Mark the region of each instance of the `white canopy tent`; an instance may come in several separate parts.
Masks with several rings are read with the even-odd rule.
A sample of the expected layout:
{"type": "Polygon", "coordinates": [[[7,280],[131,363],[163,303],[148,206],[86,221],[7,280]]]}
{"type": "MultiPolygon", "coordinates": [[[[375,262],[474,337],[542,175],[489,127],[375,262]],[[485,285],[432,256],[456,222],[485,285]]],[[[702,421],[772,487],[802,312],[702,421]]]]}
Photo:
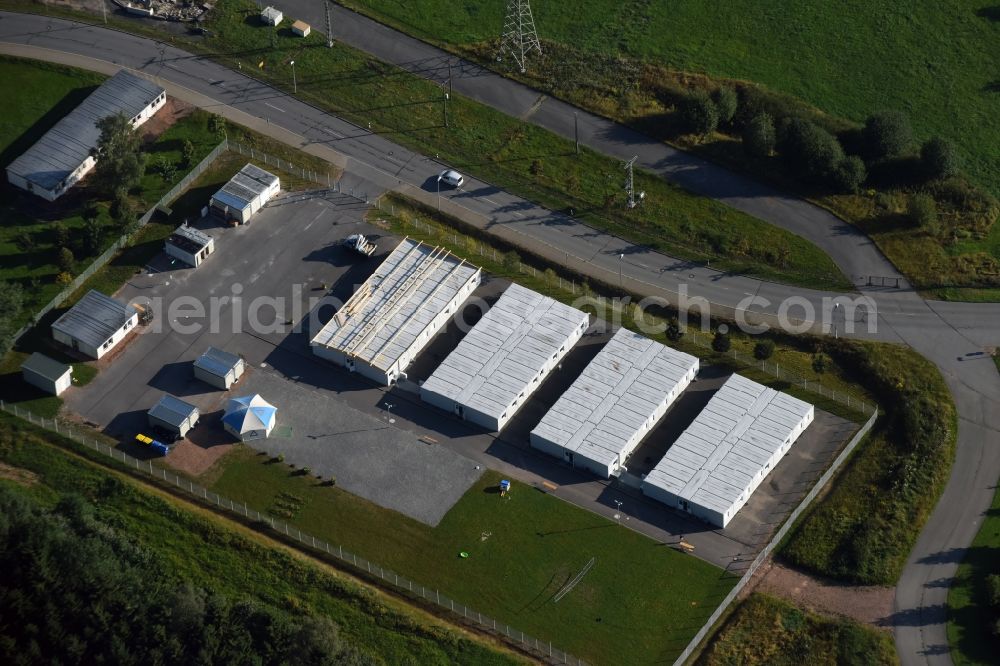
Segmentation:
{"type": "Polygon", "coordinates": [[[276,408],[262,398],[258,393],[254,395],[235,398],[228,401],[222,421],[225,430],[242,441],[246,441],[267,438],[272,430],[276,422],[276,408]]]}

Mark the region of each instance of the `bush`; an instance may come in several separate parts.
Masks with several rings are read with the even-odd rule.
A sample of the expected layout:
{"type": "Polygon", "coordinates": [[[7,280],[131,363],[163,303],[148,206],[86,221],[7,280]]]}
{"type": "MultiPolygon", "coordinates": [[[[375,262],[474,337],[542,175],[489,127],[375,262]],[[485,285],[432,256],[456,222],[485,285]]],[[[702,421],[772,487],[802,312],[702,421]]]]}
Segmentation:
{"type": "Polygon", "coordinates": [[[16,246],[23,252],[30,252],[36,248],[37,244],[32,234],[26,231],[18,234],[14,240],[16,246]]]}
{"type": "Polygon", "coordinates": [[[744,150],[753,157],[769,157],[775,148],[776,132],[773,118],[768,113],[759,113],[752,118],[744,128],[742,138],[744,150]]]}
{"type": "Polygon", "coordinates": [[[731,347],[731,340],[729,334],[718,330],[713,338],[712,345],[713,350],[719,353],[725,353],[729,351],[731,347]]]}
{"type": "Polygon", "coordinates": [[[67,247],[63,247],[59,249],[57,263],[60,272],[72,273],[75,265],[75,258],[72,251],[67,247]]]}
{"type": "Polygon", "coordinates": [[[543,165],[541,160],[536,159],[531,162],[529,169],[530,173],[535,176],[540,176],[543,171],[543,165]]]}
{"type": "Polygon", "coordinates": [[[185,139],[182,145],[182,162],[185,167],[190,167],[194,161],[195,153],[195,146],[189,139],[185,139]]]}
{"type": "Polygon", "coordinates": [[[921,165],[926,177],[930,179],[941,179],[955,177],[959,172],[959,159],[954,146],[951,142],[939,137],[934,137],[923,144],[920,151],[921,165]]]}
{"type": "Polygon", "coordinates": [[[756,343],[753,352],[755,358],[759,360],[764,360],[768,359],[772,356],[775,349],[775,343],[771,340],[763,340],[756,343]]]}
{"type": "Polygon", "coordinates": [[[684,97],[679,104],[678,109],[681,126],[685,133],[701,136],[707,136],[717,129],[720,117],[719,110],[707,92],[700,90],[690,93],[684,97]]]}
{"type": "Polygon", "coordinates": [[[1000,610],[1000,574],[992,574],[986,577],[986,597],[989,605],[1000,610]]]}
{"type": "Polygon", "coordinates": [[[715,91],[713,98],[717,111],[719,123],[723,125],[730,125],[735,118],[738,107],[738,97],[736,92],[732,88],[726,87],[722,87],[715,91]]]}
{"type": "Polygon", "coordinates": [[[866,152],[873,161],[900,156],[909,150],[913,142],[911,126],[908,118],[904,113],[896,111],[882,111],[869,117],[862,132],[866,152]]]}
{"type": "Polygon", "coordinates": [[[839,161],[834,169],[832,176],[832,181],[837,190],[849,193],[856,193],[865,181],[867,177],[867,169],[862,159],[854,155],[845,157],[839,161]]]}
{"type": "Polygon", "coordinates": [[[677,342],[684,336],[684,331],[677,320],[671,320],[667,325],[665,333],[667,339],[673,342],[677,342]]]}
{"type": "Polygon", "coordinates": [[[812,369],[817,374],[824,374],[828,368],[829,360],[824,353],[818,353],[812,356],[812,369]]]}
{"type": "Polygon", "coordinates": [[[804,173],[806,178],[815,183],[828,183],[836,167],[844,158],[844,153],[837,139],[829,132],[812,122],[798,118],[787,118],[782,121],[778,137],[778,150],[792,171],[804,173]]]}
{"type": "Polygon", "coordinates": [[[911,223],[920,228],[933,230],[937,222],[937,209],[935,201],[929,194],[919,193],[912,196],[909,200],[907,210],[907,216],[911,223]]]}
{"type": "Polygon", "coordinates": [[[56,284],[60,286],[67,286],[73,281],[73,277],[71,273],[67,272],[61,272],[57,274],[55,280],[56,284]]]}
{"type": "Polygon", "coordinates": [[[505,271],[509,273],[517,273],[520,269],[520,265],[521,261],[519,255],[515,252],[512,251],[503,255],[502,264],[505,271]]]}
{"type": "Polygon", "coordinates": [[[225,134],[225,122],[222,117],[216,114],[212,114],[209,118],[208,125],[209,130],[220,138],[222,138],[225,134]]]}
{"type": "Polygon", "coordinates": [[[68,230],[62,222],[57,222],[52,225],[52,228],[54,244],[58,247],[68,247],[70,243],[70,235],[68,230]]]}

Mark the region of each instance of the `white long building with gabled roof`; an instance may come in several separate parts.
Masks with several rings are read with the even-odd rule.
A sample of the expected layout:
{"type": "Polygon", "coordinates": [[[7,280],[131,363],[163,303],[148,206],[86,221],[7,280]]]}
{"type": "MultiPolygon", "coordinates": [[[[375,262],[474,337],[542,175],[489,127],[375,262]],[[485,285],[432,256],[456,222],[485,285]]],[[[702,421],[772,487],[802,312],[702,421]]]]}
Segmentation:
{"type": "Polygon", "coordinates": [[[430,246],[406,237],[320,331],[312,337],[311,346],[314,354],[388,386],[405,376],[406,369],[420,352],[447,323],[481,282],[481,270],[452,255],[444,248],[430,246]]]}
{"type": "Polygon", "coordinates": [[[641,489],[644,494],[720,527],[725,527],[814,419],[814,407],[810,404],[735,374],[730,377],[642,482],[641,489]]]}
{"type": "Polygon", "coordinates": [[[530,442],[533,447],[566,461],[574,467],[584,468],[604,478],[618,475],[623,469],[628,458],[644,438],[655,426],[698,373],[699,362],[696,357],[673,349],[626,329],[619,329],[530,433],[530,442]]]}
{"type": "Polygon", "coordinates": [[[421,399],[429,403],[492,431],[500,431],[582,336],[589,324],[589,314],[512,283],[495,304],[421,386],[421,399]]]}

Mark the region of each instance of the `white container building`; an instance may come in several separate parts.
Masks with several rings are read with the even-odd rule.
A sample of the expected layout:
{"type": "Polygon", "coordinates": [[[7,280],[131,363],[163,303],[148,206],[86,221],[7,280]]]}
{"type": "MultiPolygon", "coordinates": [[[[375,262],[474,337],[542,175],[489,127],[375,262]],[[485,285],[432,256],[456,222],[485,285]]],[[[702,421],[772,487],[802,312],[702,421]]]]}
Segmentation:
{"type": "Polygon", "coordinates": [[[58,362],[36,351],[21,366],[23,379],[28,383],[48,393],[58,396],[72,385],[72,366],[58,362]]]}
{"type": "Polygon", "coordinates": [[[219,389],[227,390],[240,379],[245,370],[245,362],[242,357],[213,347],[209,347],[193,364],[193,373],[195,377],[219,389]]]}
{"type": "Polygon", "coordinates": [[[390,385],[405,375],[406,368],[458,310],[480,283],[482,270],[452,255],[444,248],[430,246],[408,238],[403,240],[310,342],[314,354],[385,385],[390,385]]]}
{"type": "Polygon", "coordinates": [[[278,26],[284,19],[282,11],[272,6],[269,6],[262,10],[260,16],[263,23],[272,26],[278,26]]]}
{"type": "Polygon", "coordinates": [[[500,431],[539,386],[547,375],[582,336],[589,323],[589,315],[516,284],[511,284],[495,304],[421,386],[421,400],[493,431],[500,431]]]}
{"type": "Polygon", "coordinates": [[[51,326],[54,339],[95,359],[99,359],[120,343],[138,322],[138,312],[135,307],[120,302],[92,289],[51,326]]]}
{"type": "Polygon", "coordinates": [[[618,475],[624,470],[627,459],[696,376],[699,369],[699,359],[624,329],[619,329],[562,396],[556,402],[530,434],[530,442],[533,447],[604,478],[618,475]]]}
{"type": "Polygon", "coordinates": [[[151,117],[166,103],[166,93],[161,87],[126,70],[121,70],[103,83],[78,106],[60,120],[23,154],[11,162],[6,169],[8,181],[15,186],[33,193],[49,201],[54,201],[84,177],[96,164],[94,154],[101,134],[96,124],[103,118],[121,113],[129,118],[133,127],[138,127],[151,117]]]}
{"type": "Polygon", "coordinates": [[[808,403],[734,374],[730,377],[642,482],[641,489],[645,495],[720,527],[725,527],[813,420],[815,408],[808,403]]]}
{"type": "Polygon", "coordinates": [[[214,239],[206,233],[185,224],[177,228],[165,242],[165,250],[166,254],[181,261],[190,266],[197,268],[214,250],[214,239]]]}
{"type": "Polygon", "coordinates": [[[241,224],[246,224],[250,218],[272,199],[280,191],[280,181],[278,177],[252,164],[248,163],[223,186],[210,200],[209,208],[211,213],[225,220],[234,220],[241,224]]]}
{"type": "Polygon", "coordinates": [[[149,410],[147,416],[150,427],[157,427],[171,433],[180,438],[185,437],[189,430],[193,428],[198,422],[200,415],[199,409],[193,405],[168,394],[165,394],[156,405],[149,410]]]}

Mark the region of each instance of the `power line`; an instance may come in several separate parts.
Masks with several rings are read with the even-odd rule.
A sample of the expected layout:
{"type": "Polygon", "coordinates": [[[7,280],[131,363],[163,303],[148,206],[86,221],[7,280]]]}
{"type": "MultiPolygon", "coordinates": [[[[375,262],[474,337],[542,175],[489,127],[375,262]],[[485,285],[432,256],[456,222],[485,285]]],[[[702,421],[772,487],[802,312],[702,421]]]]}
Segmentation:
{"type": "Polygon", "coordinates": [[[538,38],[533,19],[529,0],[508,0],[507,4],[504,28],[497,60],[501,61],[505,54],[510,54],[522,73],[526,72],[527,57],[533,50],[542,56],[542,49],[538,38]]]}

